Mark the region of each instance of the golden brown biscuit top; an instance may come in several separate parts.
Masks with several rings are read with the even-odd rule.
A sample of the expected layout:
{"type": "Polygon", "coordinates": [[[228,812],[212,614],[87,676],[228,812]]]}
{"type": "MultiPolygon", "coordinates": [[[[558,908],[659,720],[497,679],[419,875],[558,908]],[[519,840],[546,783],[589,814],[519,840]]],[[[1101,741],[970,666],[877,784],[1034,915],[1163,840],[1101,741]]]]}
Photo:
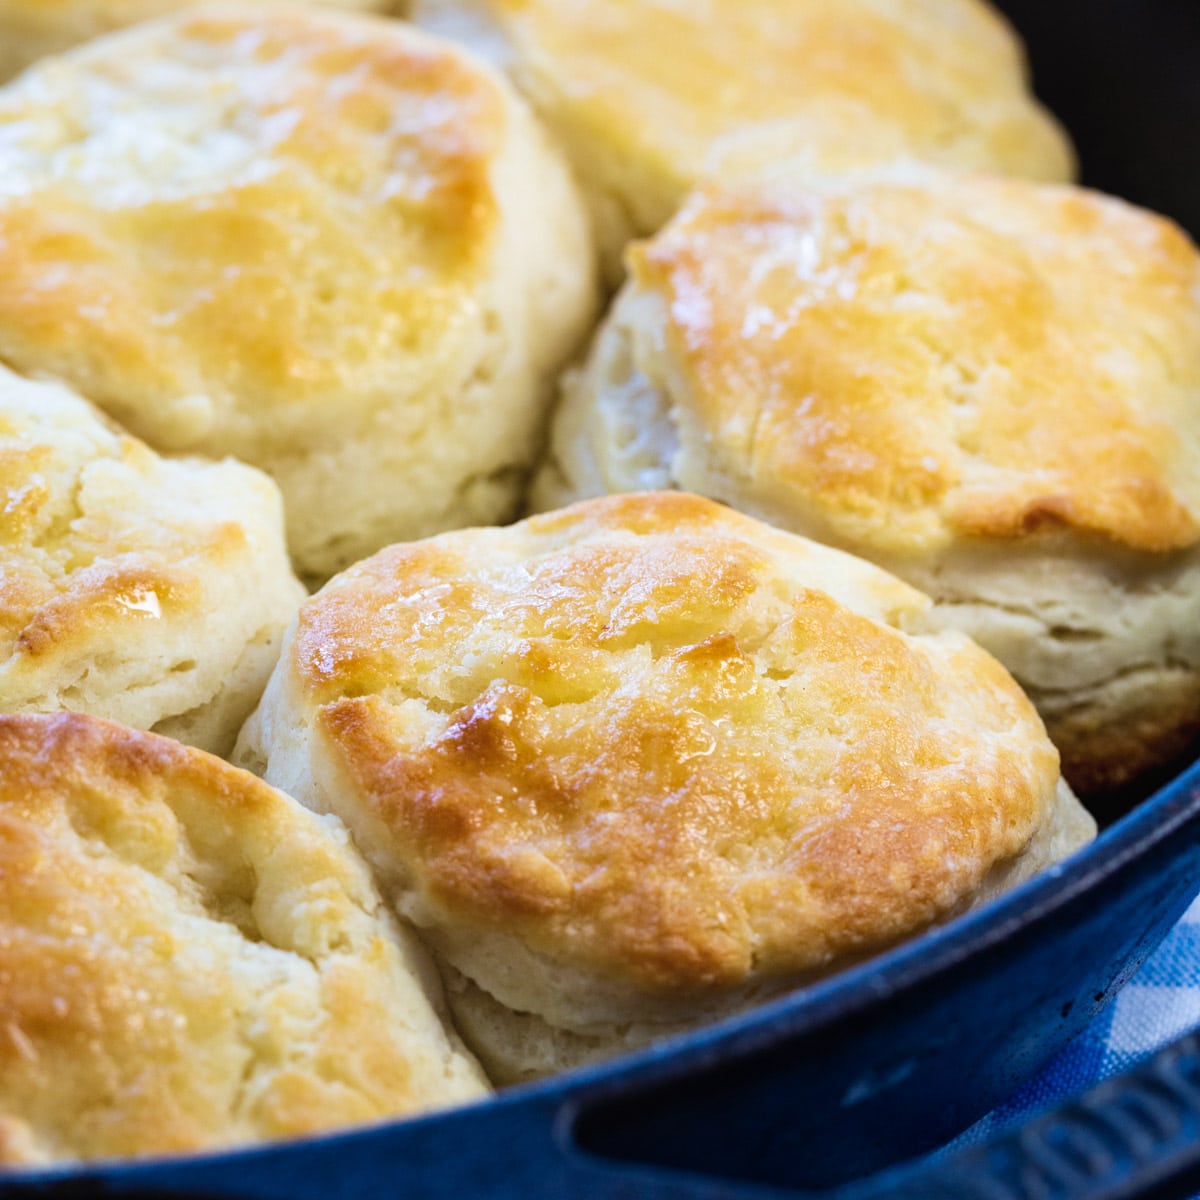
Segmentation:
{"type": "Polygon", "coordinates": [[[50,716],[0,716],[0,1070],[0,1162],[30,1162],[168,1152],[299,1134],[413,1109],[427,1101],[429,1082],[406,1053],[412,1015],[396,1003],[405,988],[401,960],[365,869],[340,832],[252,776],[177,743],[75,713],[50,716]]]}
{"type": "Polygon", "coordinates": [[[925,608],[925,597],[868,564],[774,530],[696,496],[651,493],[591,501],[505,529],[475,530],[387,549],[337,579],[303,608],[290,654],[292,678],[349,785],[337,787],[339,807],[353,829],[372,830],[369,854],[415,891],[442,926],[515,936],[556,960],[605,971],[640,989],[732,986],[752,977],[793,973],[886,944],[965,902],[994,865],[1020,853],[1049,810],[1058,777],[1057,758],[1032,707],[997,662],[961,637],[912,637],[898,630],[925,608]]]}
{"type": "Polygon", "coordinates": [[[885,555],[924,554],[958,537],[1017,538],[1046,529],[1069,529],[1143,551],[1164,552],[1191,546],[1200,536],[1200,255],[1184,233],[1167,220],[1088,191],[977,177],[930,174],[816,189],[775,184],[741,192],[701,192],[666,231],[631,252],[632,277],[666,302],[667,353],[682,382],[670,399],[698,422],[714,465],[747,495],[839,544],[885,555]]]}
{"type": "MultiPolygon", "coordinates": [[[[90,405],[58,386],[21,380],[0,368],[0,697],[6,706],[19,707],[36,699],[43,667],[77,665],[77,674],[104,666],[89,657],[91,647],[101,659],[112,652],[110,642],[128,638],[131,660],[141,651],[151,661],[145,639],[174,624],[202,615],[212,603],[210,584],[219,573],[254,573],[270,539],[281,547],[277,494],[267,477],[237,464],[162,459],[140,442],[115,432],[90,405]]],[[[266,585],[284,593],[299,586],[287,575],[266,585]]]]}
{"type": "Polygon", "coordinates": [[[850,166],[892,156],[916,157],[1059,179],[1072,174],[1072,155],[1064,136],[1025,93],[1025,70],[1019,43],[1000,16],[978,0],[704,0],[683,4],[669,0],[457,0],[466,10],[481,9],[500,29],[530,94],[556,107],[558,118],[580,134],[611,143],[614,158],[650,164],[682,186],[692,180],[721,138],[763,124],[799,119],[801,141],[823,165],[850,166]]]}
{"type": "MultiPolygon", "coordinates": [[[[0,68],[14,71],[43,56],[59,52],[73,44],[97,37],[111,30],[147,20],[188,6],[188,0],[0,0],[0,68]]],[[[298,0],[302,4],[311,2],[323,5],[356,9],[384,8],[377,0],[298,0]]],[[[255,7],[268,4],[273,0],[245,0],[255,7]]]]}
{"type": "Polygon", "coordinates": [[[136,411],[168,445],[184,445],[222,420],[234,440],[249,425],[281,439],[300,416],[311,432],[316,405],[331,429],[347,423],[346,395],[371,405],[380,389],[416,390],[448,353],[472,303],[471,291],[487,268],[498,213],[488,173],[504,136],[507,100],[498,81],[454,50],[394,21],[283,10],[245,13],[216,9],[182,14],[86,46],[27,74],[0,93],[0,356],[19,369],[58,375],[119,416],[136,411]],[[263,422],[262,405],[278,406],[273,422],[263,422]]]}

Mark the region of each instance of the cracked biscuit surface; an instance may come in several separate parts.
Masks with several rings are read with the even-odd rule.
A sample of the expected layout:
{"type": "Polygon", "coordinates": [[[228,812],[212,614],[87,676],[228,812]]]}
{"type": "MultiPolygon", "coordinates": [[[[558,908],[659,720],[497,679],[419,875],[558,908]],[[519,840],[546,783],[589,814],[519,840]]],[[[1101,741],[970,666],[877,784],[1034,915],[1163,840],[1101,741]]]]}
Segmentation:
{"type": "Polygon", "coordinates": [[[290,548],[303,575],[319,578],[391,541],[508,516],[541,436],[553,375],[589,325],[592,309],[592,262],[585,217],[566,170],[506,81],[456,48],[394,21],[294,9],[196,9],[96,41],[24,74],[0,92],[0,358],[23,373],[61,378],[158,450],[235,456],[272,474],[285,496],[290,548]]]}
{"type": "Polygon", "coordinates": [[[1079,790],[1103,791],[1172,756],[1200,727],[1200,256],[1185,234],[1166,219],[1082,189],[925,172],[892,173],[851,185],[770,183],[701,192],[660,236],[632,251],[630,281],[595,343],[586,369],[569,379],[553,433],[551,458],[534,489],[535,509],[607,492],[672,486],[709,495],[781,526],[869,557],[932,595],[939,619],[972,635],[1006,664],[1035,700],[1064,756],[1065,774],[1079,790]]]}
{"type": "Polygon", "coordinates": [[[471,1100],[487,1090],[476,1065],[449,1034],[437,1012],[437,985],[422,952],[383,909],[366,868],[336,820],[315,816],[249,774],[167,739],[77,714],[0,717],[0,1163],[14,1166],[203,1150],[296,1136],[471,1100]]]}
{"type": "Polygon", "coordinates": [[[1073,173],[1072,151],[1063,132],[1029,95],[1021,44],[997,12],[978,0],[627,0],[411,0],[413,19],[465,43],[504,67],[560,138],[587,188],[602,242],[613,261],[631,235],[652,233],[667,220],[691,185],[706,172],[746,171],[786,156],[819,175],[905,158],[1061,181],[1073,173]]]}
{"type": "Polygon", "coordinates": [[[265,475],[239,463],[163,459],[143,444],[114,430],[94,408],[59,385],[24,380],[0,368],[0,711],[78,710],[171,734],[210,751],[229,753],[275,662],[282,634],[304,594],[287,561],[279,491],[265,475]]]}
{"type": "Polygon", "coordinates": [[[451,1002],[474,1049],[498,1080],[527,1078],[711,1019],[872,953],[1015,883],[1084,842],[1095,828],[1059,777],[1058,757],[1032,707],[1000,665],[961,635],[918,633],[928,601],[870,564],[778,531],[698,497],[667,493],[596,500],[504,529],[473,530],[388,549],[339,576],[304,606],[259,710],[244,729],[237,757],[314,808],[345,819],[398,911],[413,922],[451,977],[451,1002]]]}

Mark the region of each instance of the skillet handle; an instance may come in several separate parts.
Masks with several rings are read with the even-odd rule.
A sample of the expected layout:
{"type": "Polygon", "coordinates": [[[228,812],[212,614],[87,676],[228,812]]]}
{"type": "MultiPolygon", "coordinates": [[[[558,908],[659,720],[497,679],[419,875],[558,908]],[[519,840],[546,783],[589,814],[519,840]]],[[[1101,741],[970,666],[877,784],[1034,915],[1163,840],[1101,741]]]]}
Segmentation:
{"type": "Polygon", "coordinates": [[[972,1200],[1126,1200],[1152,1196],[1159,1200],[1187,1200],[1200,1194],[1200,1031],[1191,1032],[1125,1074],[1108,1079],[1059,1107],[991,1137],[987,1142],[888,1171],[825,1195],[822,1200],[972,1200]]]}
{"type": "Polygon", "coordinates": [[[981,1144],[908,1164],[832,1190],[800,1192],[708,1178],[601,1158],[581,1151],[574,1137],[577,1109],[549,1095],[527,1094],[438,1119],[231,1156],[102,1169],[83,1175],[0,1180],[0,1200],[148,1200],[298,1200],[385,1193],[403,1200],[472,1196],[494,1200],[876,1200],[1124,1200],[1150,1196],[1183,1200],[1200,1192],[1200,1030],[1177,1041],[1140,1066],[981,1144]]]}

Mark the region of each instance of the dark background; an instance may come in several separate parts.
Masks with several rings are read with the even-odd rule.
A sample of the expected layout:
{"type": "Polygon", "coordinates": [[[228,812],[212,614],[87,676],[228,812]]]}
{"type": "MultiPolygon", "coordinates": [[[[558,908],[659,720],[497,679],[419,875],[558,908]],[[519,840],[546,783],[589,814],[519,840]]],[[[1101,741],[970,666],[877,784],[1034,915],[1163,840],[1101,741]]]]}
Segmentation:
{"type": "Polygon", "coordinates": [[[1200,0],[997,0],[1027,41],[1038,94],[1068,128],[1080,153],[1085,183],[1170,215],[1200,239],[1200,0]]]}

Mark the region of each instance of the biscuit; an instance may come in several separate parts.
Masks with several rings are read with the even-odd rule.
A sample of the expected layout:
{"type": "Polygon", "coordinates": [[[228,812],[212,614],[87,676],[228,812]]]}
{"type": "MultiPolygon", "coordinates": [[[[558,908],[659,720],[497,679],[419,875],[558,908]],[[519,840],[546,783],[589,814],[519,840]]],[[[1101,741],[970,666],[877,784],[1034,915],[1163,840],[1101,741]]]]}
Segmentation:
{"type": "Polygon", "coordinates": [[[339,576],[303,606],[262,703],[243,731],[236,757],[314,809],[344,818],[397,911],[415,926],[446,970],[482,992],[506,1020],[480,1020],[469,989],[455,983],[449,999],[469,1043],[501,1082],[531,1076],[588,1057],[718,1017],[848,964],[955,914],[1086,841],[1095,827],[1059,777],[1058,757],[1035,711],[1001,665],[960,634],[921,634],[927,599],[876,567],[691,496],[669,493],[599,499],[503,529],[472,530],[387,549],[339,576]],[[514,1027],[535,1030],[520,1050],[514,1027]]]}
{"type": "Polygon", "coordinates": [[[540,445],[556,369],[591,323],[592,257],[585,214],[566,170],[507,83],[458,49],[396,22],[299,10],[199,9],[104,38],[26,73],[0,93],[0,359],[23,373],[63,379],[158,450],[238,457],[271,473],[283,491],[291,551],[302,574],[316,580],[391,541],[509,517],[540,445]]]}
{"type": "Polygon", "coordinates": [[[239,729],[257,702],[278,654],[280,639],[304,594],[287,561],[279,490],[260,472],[236,463],[163,459],[141,443],[116,431],[90,405],[57,384],[26,381],[0,369],[0,711],[82,711],[166,733],[221,754],[231,750],[239,729]]]}
{"type": "MultiPolygon", "coordinates": [[[[0,0],[0,81],[5,80],[35,61],[111,31],[185,7],[189,0],[21,0],[0,0]]],[[[325,6],[367,10],[387,7],[381,0],[291,0],[295,3],[314,2],[325,6]]],[[[249,0],[255,6],[263,0],[249,0]]]]}
{"type": "Polygon", "coordinates": [[[1073,176],[1073,154],[1065,134],[1029,95],[1022,46],[1000,15],[980,0],[704,0],[685,4],[657,0],[413,0],[409,9],[417,22],[469,45],[505,68],[563,144],[587,190],[610,276],[629,237],[654,232],[669,218],[691,186],[705,173],[756,170],[782,155],[818,174],[911,159],[1060,181],[1073,176]]]}
{"type": "Polygon", "coordinates": [[[1081,793],[1110,790],[1183,749],[1200,725],[1200,255],[1182,231],[1164,219],[1084,189],[922,171],[823,186],[772,184],[702,191],[658,238],[632,251],[630,282],[596,341],[586,370],[571,379],[533,506],[546,508],[602,492],[672,487],[706,494],[785,528],[868,557],[934,597],[939,620],[969,634],[1003,660],[1035,701],[1064,757],[1064,774],[1081,793]]]}
{"type": "Polygon", "coordinates": [[[480,1071],[442,1023],[436,974],[413,938],[392,921],[341,824],[315,815],[243,771],[181,744],[85,715],[0,715],[0,998],[6,1025],[0,1044],[0,1164],[16,1166],[194,1151],[297,1136],[470,1100],[487,1092],[480,1071]]]}

